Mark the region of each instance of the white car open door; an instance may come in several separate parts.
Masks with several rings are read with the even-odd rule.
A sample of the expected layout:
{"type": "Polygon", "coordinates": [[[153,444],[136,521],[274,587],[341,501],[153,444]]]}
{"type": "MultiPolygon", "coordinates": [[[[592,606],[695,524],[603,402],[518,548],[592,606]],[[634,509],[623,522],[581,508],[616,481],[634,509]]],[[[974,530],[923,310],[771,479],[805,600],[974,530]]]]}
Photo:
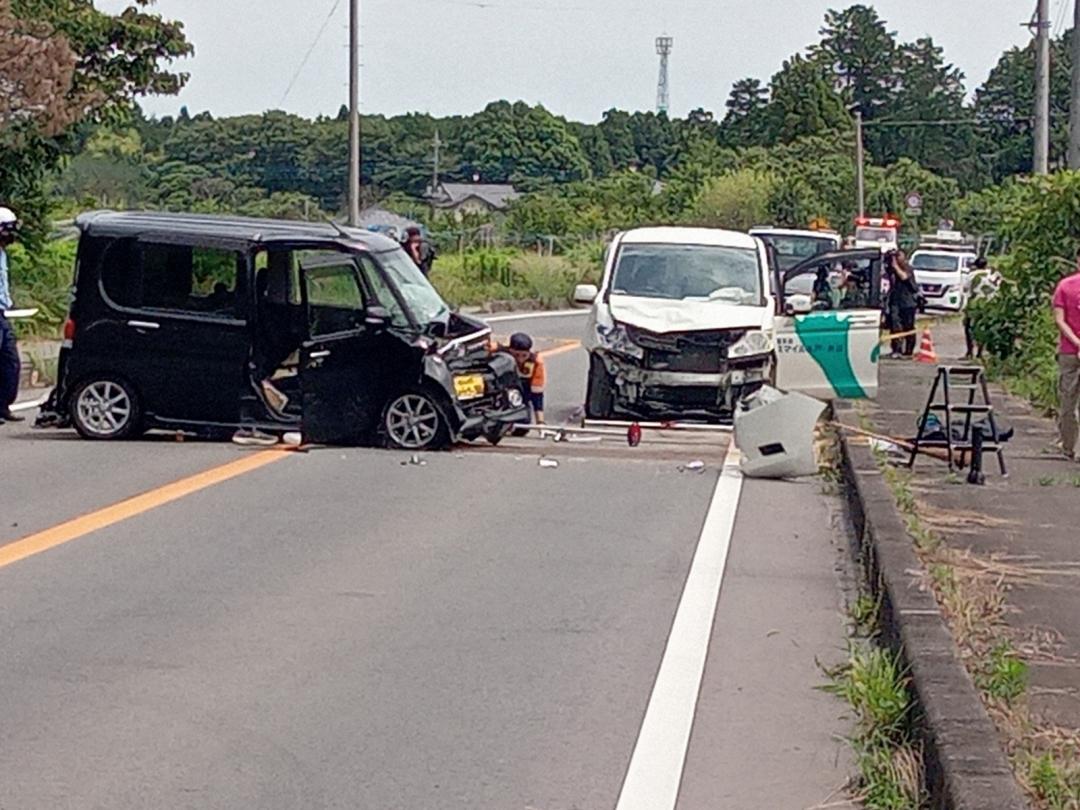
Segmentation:
{"type": "Polygon", "coordinates": [[[776,386],[782,390],[802,393],[824,400],[839,398],[856,399],[877,397],[878,371],[881,346],[881,252],[877,248],[833,252],[819,255],[787,271],[777,271],[775,279],[777,314],[774,320],[776,355],[776,386]],[[791,294],[787,290],[792,279],[807,276],[827,280],[839,270],[841,286],[826,293],[823,283],[817,295],[791,294]]]}

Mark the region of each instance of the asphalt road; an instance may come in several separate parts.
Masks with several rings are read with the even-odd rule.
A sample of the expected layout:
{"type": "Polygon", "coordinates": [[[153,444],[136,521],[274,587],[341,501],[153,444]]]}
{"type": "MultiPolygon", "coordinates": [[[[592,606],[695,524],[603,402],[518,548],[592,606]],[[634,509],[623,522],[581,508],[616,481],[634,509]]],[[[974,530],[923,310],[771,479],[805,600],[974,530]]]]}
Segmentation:
{"type": "MultiPolygon", "coordinates": [[[[519,439],[501,447],[428,455],[416,466],[402,454],[360,449],[254,453],[225,445],[161,440],[103,446],[8,425],[0,433],[4,481],[0,491],[0,808],[287,808],[601,810],[808,808],[835,801],[852,768],[841,737],[850,731],[841,704],[815,688],[824,681],[819,665],[842,658],[846,537],[836,500],[819,483],[742,482],[723,437],[651,440],[633,452],[618,442],[562,444],[519,439]],[[707,462],[703,473],[684,469],[691,458],[707,462]],[[559,461],[556,469],[538,465],[540,455],[559,461]]],[[[570,416],[583,402],[585,356],[565,342],[580,337],[580,316],[497,323],[498,333],[524,328],[549,350],[549,422],[570,416]]]]}

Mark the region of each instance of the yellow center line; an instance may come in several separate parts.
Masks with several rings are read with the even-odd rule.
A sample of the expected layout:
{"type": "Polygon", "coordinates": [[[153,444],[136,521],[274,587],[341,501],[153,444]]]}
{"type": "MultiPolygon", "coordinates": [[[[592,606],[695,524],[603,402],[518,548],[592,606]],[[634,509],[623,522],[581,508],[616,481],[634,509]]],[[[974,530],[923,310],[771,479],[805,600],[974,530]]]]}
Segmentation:
{"type": "Polygon", "coordinates": [[[7,566],[126,520],[285,458],[291,453],[278,450],[271,450],[256,453],[176,481],[12,542],[0,548],[0,569],[7,566]]]}
{"type": "Polygon", "coordinates": [[[546,350],[538,352],[539,356],[545,359],[572,351],[581,347],[581,341],[577,340],[563,340],[559,346],[546,350]]]}

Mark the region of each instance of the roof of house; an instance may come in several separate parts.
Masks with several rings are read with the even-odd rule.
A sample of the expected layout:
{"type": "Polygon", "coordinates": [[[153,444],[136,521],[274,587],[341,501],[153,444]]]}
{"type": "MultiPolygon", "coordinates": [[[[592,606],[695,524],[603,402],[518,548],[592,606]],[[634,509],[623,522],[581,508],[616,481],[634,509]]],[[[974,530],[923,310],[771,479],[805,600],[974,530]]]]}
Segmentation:
{"type": "Polygon", "coordinates": [[[131,212],[95,211],[80,215],[75,223],[79,230],[92,236],[181,238],[228,246],[236,246],[284,242],[326,242],[360,247],[375,252],[397,249],[398,243],[380,234],[326,222],[314,222],[262,219],[231,216],[156,212],[131,212]]]}
{"type": "Polygon", "coordinates": [[[435,201],[437,205],[452,207],[456,206],[471,198],[476,198],[497,209],[506,208],[510,202],[520,197],[520,193],[510,184],[453,183],[443,182],[428,196],[435,201]]]}

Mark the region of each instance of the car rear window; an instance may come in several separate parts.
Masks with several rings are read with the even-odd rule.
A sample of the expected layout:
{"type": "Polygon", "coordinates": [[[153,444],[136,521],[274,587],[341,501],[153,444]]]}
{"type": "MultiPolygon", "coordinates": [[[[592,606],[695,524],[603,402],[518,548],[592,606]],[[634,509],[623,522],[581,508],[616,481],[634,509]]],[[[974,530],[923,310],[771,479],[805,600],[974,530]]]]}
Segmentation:
{"type": "Polygon", "coordinates": [[[126,308],[201,315],[218,319],[243,320],[242,296],[238,295],[243,283],[245,262],[243,253],[215,248],[145,242],[128,239],[117,241],[106,251],[102,261],[102,283],[106,296],[116,305],[126,308]]]}

